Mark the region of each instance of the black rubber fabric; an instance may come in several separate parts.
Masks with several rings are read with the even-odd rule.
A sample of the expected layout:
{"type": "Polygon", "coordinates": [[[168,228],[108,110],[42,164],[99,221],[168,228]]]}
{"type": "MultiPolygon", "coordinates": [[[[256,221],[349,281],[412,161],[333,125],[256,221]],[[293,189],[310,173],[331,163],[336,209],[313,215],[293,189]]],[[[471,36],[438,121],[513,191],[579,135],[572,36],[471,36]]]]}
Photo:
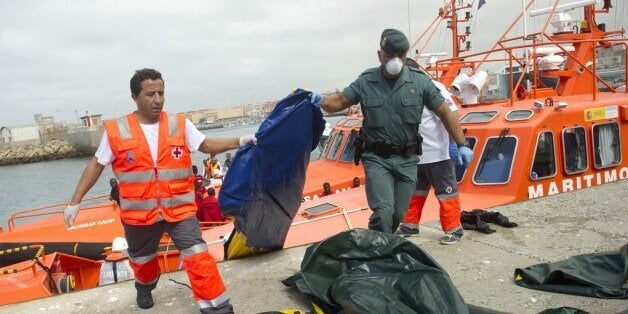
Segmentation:
{"type": "Polygon", "coordinates": [[[301,272],[283,282],[287,285],[294,285],[302,292],[310,296],[315,304],[323,309],[325,313],[409,313],[496,313],[477,307],[468,307],[442,267],[420,248],[402,237],[364,229],[353,229],[336,235],[310,246],[307,250],[301,265],[301,272]]]}
{"type": "Polygon", "coordinates": [[[467,211],[461,211],[461,223],[464,230],[476,230],[485,233],[489,234],[497,231],[489,227],[488,223],[494,223],[501,226],[509,228],[517,227],[517,224],[509,221],[508,217],[498,212],[486,211],[478,209],[475,209],[469,212],[467,211]]]}
{"type": "Polygon", "coordinates": [[[528,288],[559,293],[611,299],[628,299],[628,293],[628,247],[628,243],[619,249],[619,251],[578,255],[563,261],[533,265],[522,269],[516,269],[514,275],[516,284],[528,288]]]}

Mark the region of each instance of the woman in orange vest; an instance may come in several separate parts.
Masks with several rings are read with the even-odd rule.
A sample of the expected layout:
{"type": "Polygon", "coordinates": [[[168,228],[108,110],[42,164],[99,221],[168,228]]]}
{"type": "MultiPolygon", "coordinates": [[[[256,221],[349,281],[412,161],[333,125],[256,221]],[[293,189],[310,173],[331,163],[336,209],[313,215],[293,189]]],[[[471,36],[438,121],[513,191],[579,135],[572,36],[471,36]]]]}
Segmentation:
{"type": "Polygon", "coordinates": [[[197,209],[194,196],[194,178],[192,174],[190,153],[197,150],[205,153],[214,154],[234,149],[247,144],[256,144],[256,139],[252,134],[239,138],[217,139],[205,138],[184,115],[162,112],[164,101],[164,83],[160,73],[152,69],[137,70],[131,81],[132,98],[138,106],[136,112],[105,123],[105,131],[95,157],[87,164],[73,196],[64,212],[64,219],[69,228],[74,222],[80,209],[80,201],[98,179],[106,165],[110,165],[119,182],[120,204],[120,214],[127,242],[130,264],[136,276],[137,303],[140,308],[152,308],[154,304],[151,291],[156,287],[159,277],[159,268],[157,253],[160,238],[166,230],[180,252],[191,285],[193,294],[202,313],[227,313],[233,311],[228,294],[219,274],[214,260],[201,236],[200,227],[195,215],[197,209]]]}
{"type": "Polygon", "coordinates": [[[209,160],[209,164],[210,174],[212,178],[222,178],[221,166],[214,154],[212,155],[209,160]]]}

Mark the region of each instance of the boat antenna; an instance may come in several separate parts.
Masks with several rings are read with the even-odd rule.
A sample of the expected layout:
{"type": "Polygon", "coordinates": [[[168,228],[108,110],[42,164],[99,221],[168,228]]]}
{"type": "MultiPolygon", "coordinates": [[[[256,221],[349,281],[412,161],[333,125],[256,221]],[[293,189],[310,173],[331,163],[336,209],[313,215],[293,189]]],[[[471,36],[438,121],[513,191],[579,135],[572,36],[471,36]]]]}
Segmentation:
{"type": "Polygon", "coordinates": [[[411,33],[411,29],[410,12],[410,0],[407,0],[407,6],[408,24],[408,36],[410,39],[412,35],[411,33]]]}
{"type": "MultiPolygon", "coordinates": [[[[523,30],[523,40],[528,40],[527,25],[526,11],[525,0],[521,0],[521,10],[522,14],[523,30]]],[[[528,57],[528,53],[527,49],[524,49],[524,60],[526,60],[526,65],[527,63],[528,57]]]]}

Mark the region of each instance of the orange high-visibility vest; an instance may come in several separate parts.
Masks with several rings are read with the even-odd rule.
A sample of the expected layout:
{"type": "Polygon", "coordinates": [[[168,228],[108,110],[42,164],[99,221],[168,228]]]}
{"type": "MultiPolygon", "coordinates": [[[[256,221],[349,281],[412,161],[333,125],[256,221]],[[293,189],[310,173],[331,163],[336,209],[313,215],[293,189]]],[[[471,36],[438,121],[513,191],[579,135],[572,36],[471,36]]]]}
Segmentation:
{"type": "Polygon", "coordinates": [[[148,144],[138,121],[134,114],[129,115],[105,122],[105,127],[114,158],[112,165],[113,172],[119,183],[120,205],[120,217],[125,223],[133,225],[149,225],[158,221],[160,215],[167,221],[173,222],[182,220],[195,215],[196,208],[194,193],[194,183],[191,168],[190,152],[185,139],[185,117],[182,113],[177,115],[162,112],[160,116],[159,125],[157,161],[153,162],[148,144]]]}

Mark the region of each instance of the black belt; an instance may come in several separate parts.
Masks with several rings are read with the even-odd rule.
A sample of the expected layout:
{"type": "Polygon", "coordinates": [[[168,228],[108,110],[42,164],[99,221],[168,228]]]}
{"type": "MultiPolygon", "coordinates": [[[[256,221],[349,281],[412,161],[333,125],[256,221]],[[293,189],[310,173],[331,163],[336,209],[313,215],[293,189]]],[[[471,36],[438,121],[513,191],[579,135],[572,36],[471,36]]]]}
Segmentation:
{"type": "Polygon", "coordinates": [[[372,152],[381,157],[388,158],[392,155],[403,155],[409,157],[414,151],[416,147],[416,143],[412,142],[405,145],[395,145],[390,143],[382,142],[364,142],[364,150],[372,152]]]}

